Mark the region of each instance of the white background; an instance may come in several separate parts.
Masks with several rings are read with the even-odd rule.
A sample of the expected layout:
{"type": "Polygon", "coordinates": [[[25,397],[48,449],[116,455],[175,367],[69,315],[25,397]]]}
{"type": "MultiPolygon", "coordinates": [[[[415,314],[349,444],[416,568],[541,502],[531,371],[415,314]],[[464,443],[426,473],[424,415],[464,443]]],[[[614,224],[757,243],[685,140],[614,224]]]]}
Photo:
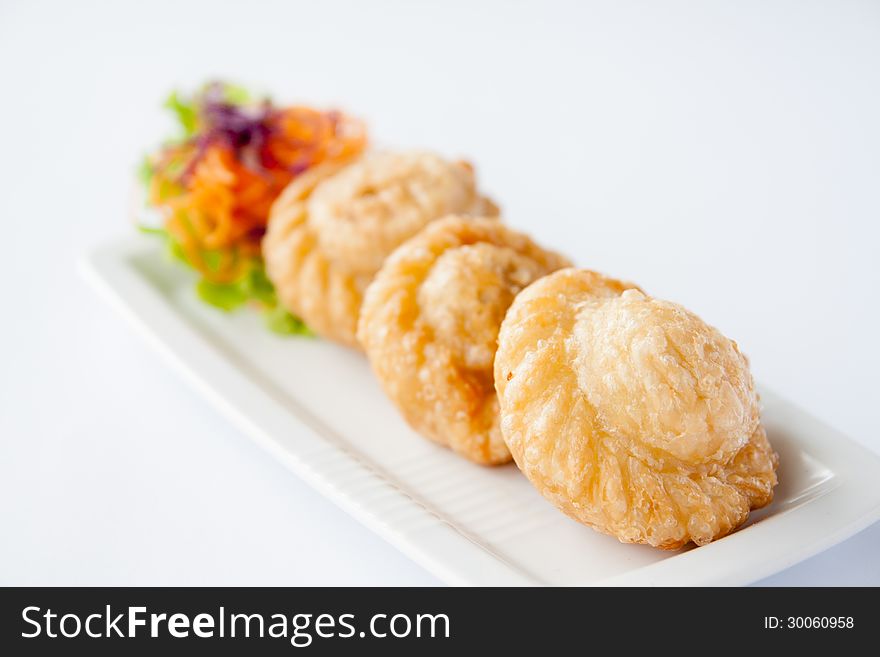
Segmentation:
{"type": "MultiPolygon", "coordinates": [[[[103,240],[131,232],[128,205],[133,166],[171,127],[159,104],[171,87],[191,88],[210,76],[223,76],[272,91],[278,99],[341,106],[369,119],[375,138],[386,144],[427,147],[473,159],[483,184],[501,203],[510,222],[574,256],[583,265],[636,281],[653,294],[684,303],[736,339],[750,356],[758,379],[878,452],[878,309],[880,218],[880,2],[589,3],[517,2],[239,2],[1,2],[0,13],[0,218],[3,228],[0,370],[0,584],[436,584],[436,580],[304,485],[211,411],[81,282],[74,267],[78,255],[103,240]]],[[[769,579],[766,584],[880,584],[880,524],[841,545],[769,579]]]]}

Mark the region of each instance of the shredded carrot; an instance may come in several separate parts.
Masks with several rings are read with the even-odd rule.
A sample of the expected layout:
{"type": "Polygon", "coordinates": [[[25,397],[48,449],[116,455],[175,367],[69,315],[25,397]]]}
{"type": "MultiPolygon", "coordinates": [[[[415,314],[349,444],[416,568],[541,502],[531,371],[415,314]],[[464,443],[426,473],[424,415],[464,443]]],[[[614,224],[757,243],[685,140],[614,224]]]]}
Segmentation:
{"type": "Polygon", "coordinates": [[[165,212],[167,230],[180,246],[189,262],[209,281],[217,283],[231,282],[239,278],[250,257],[258,257],[271,205],[286,185],[303,172],[319,163],[347,161],[357,156],[366,148],[367,136],[364,124],[337,112],[326,112],[299,106],[281,109],[267,108],[255,119],[229,105],[221,107],[232,128],[211,126],[181,144],[167,147],[155,158],[155,172],[149,188],[150,202],[165,212]]]}

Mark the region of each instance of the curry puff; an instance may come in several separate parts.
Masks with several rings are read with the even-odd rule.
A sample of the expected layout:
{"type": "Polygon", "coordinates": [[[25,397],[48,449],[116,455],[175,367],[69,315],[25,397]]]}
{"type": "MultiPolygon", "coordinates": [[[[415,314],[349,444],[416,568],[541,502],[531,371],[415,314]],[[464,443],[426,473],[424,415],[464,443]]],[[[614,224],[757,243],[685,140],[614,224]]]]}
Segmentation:
{"type": "Polygon", "coordinates": [[[314,168],[295,179],[273,204],[263,245],[263,253],[267,275],[275,286],[279,300],[289,312],[301,318],[317,334],[351,346],[357,346],[355,332],[363,293],[387,256],[398,246],[432,221],[452,213],[467,215],[497,215],[497,207],[478,193],[472,168],[467,163],[446,161],[431,153],[373,153],[347,166],[333,164],[314,168]]]}
{"type": "Polygon", "coordinates": [[[539,492],[572,518],[624,541],[674,550],[691,541],[700,546],[727,534],[747,520],[750,510],[767,505],[772,499],[777,458],[760,423],[758,397],[747,361],[734,342],[679,305],[656,299],[589,271],[567,269],[548,276],[523,291],[513,303],[501,327],[495,369],[503,436],[517,464],[539,492]]]}
{"type": "Polygon", "coordinates": [[[495,219],[450,217],[434,222],[392,254],[367,290],[357,334],[384,390],[416,431],[479,464],[498,464],[510,461],[510,454],[502,439],[492,373],[499,327],[507,309],[518,292],[538,278],[570,264],[564,257],[540,247],[525,235],[507,228],[495,219]]]}

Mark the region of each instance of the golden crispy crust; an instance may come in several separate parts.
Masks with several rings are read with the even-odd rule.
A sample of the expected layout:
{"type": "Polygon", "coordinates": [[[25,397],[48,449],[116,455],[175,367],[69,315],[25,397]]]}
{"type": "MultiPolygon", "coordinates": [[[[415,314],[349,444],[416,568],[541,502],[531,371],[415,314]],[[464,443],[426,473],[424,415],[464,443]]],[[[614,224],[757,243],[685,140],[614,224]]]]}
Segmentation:
{"type": "Polygon", "coordinates": [[[292,182],[273,205],[263,246],[267,274],[275,286],[282,304],[318,334],[351,346],[358,346],[355,337],[358,313],[364,290],[389,253],[431,221],[450,213],[478,215],[497,214],[497,209],[489,200],[477,194],[472,168],[464,163],[447,162],[429,153],[382,153],[368,156],[348,166],[327,165],[309,171],[292,182]]]}
{"type": "Polygon", "coordinates": [[[526,236],[505,227],[496,220],[449,217],[433,223],[396,250],[387,260],[366,292],[357,334],[382,386],[413,428],[430,438],[481,464],[499,464],[511,460],[500,433],[497,402],[492,371],[499,325],[516,294],[535,279],[569,264],[564,257],[539,247],[526,236]]]}
{"type": "Polygon", "coordinates": [[[734,343],[679,305],[657,300],[591,272],[571,269],[554,273],[524,290],[513,303],[502,325],[494,368],[504,438],[521,470],[544,496],[573,518],[621,540],[675,550],[690,541],[701,545],[727,534],[745,521],[751,509],[768,504],[772,499],[777,459],[760,424],[757,396],[747,362],[734,343]]]}

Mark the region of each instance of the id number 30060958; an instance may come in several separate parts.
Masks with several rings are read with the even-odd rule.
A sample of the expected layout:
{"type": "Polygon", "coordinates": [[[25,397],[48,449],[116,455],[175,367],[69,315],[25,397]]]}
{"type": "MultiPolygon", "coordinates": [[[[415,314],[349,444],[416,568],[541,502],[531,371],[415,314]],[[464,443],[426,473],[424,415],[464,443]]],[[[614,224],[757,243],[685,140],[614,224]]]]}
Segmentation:
{"type": "Polygon", "coordinates": [[[789,616],[785,617],[773,616],[764,616],[764,629],[850,629],[854,628],[854,618],[850,616],[789,616]]]}

